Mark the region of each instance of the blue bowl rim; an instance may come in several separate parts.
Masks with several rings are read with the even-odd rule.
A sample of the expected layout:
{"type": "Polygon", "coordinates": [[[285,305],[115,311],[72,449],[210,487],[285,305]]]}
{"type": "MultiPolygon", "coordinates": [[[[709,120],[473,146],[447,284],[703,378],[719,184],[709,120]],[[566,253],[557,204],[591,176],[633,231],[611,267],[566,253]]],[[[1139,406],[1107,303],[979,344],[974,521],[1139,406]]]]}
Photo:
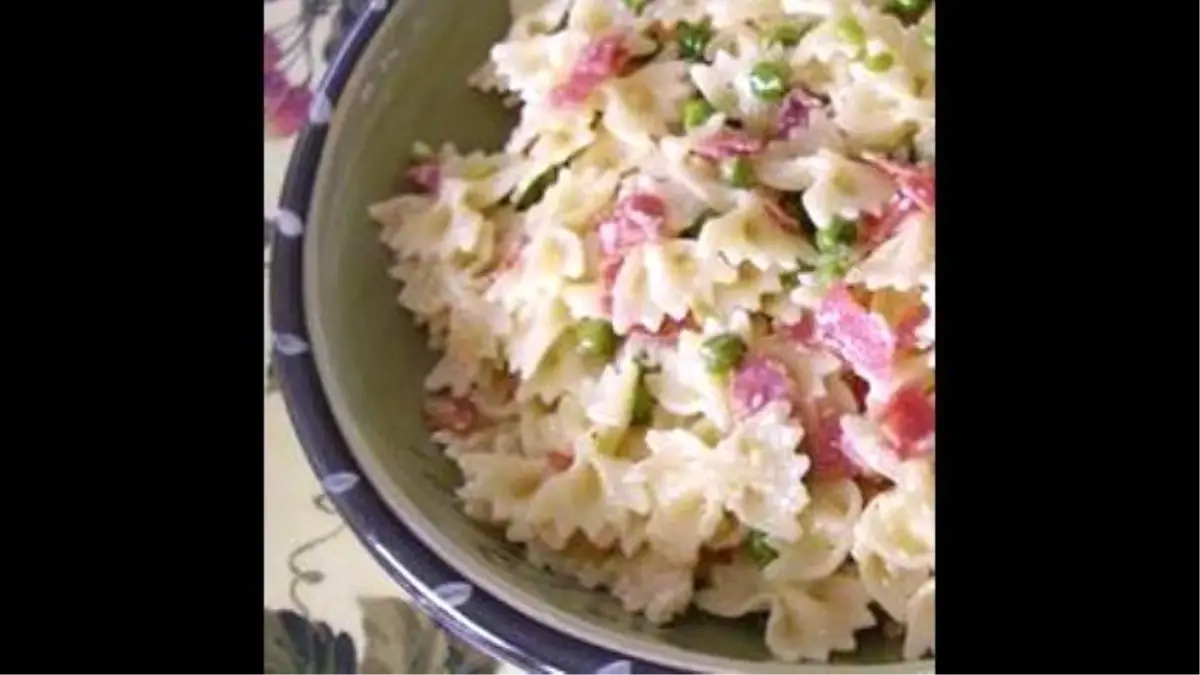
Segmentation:
{"type": "Polygon", "coordinates": [[[365,548],[413,601],[442,627],[479,650],[528,672],[605,673],[680,673],[687,672],[586,643],[532,619],[475,586],[423,544],[391,510],[363,474],[334,419],[309,346],[303,294],[303,234],[331,114],[359,58],[392,7],[394,0],[372,0],[346,37],[317,88],[307,124],[297,137],[284,179],[273,228],[270,276],[270,322],[272,334],[272,360],[288,413],[305,454],[322,487],[365,548]]]}

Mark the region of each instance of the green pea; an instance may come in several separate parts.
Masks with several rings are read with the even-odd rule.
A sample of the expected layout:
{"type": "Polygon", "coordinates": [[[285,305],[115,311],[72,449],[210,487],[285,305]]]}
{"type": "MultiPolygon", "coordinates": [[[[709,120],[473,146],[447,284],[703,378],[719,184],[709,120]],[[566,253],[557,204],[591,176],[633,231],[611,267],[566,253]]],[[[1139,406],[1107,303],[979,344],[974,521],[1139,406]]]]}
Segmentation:
{"type": "Polygon", "coordinates": [[[864,60],[864,65],[873,72],[882,73],[891,69],[894,64],[894,56],[889,52],[885,51],[869,55],[864,60]]]}
{"type": "Polygon", "coordinates": [[[753,168],[750,162],[746,157],[740,156],[736,156],[726,159],[721,166],[721,174],[723,179],[734,187],[741,188],[748,188],[754,185],[755,181],[753,168]]]}
{"type": "Polygon", "coordinates": [[[608,358],[615,352],[617,344],[617,337],[612,326],[607,320],[590,318],[582,321],[575,326],[576,349],[581,355],[608,358]]]}
{"type": "Polygon", "coordinates": [[[701,346],[700,352],[710,373],[720,375],[728,372],[740,363],[745,354],[746,344],[740,337],[734,334],[722,334],[707,339],[701,346]]]}
{"type": "Polygon", "coordinates": [[[838,21],[836,25],[836,31],[839,38],[853,46],[857,47],[861,47],[865,46],[866,40],[866,34],[864,29],[860,23],[853,17],[845,17],[838,21]]]}
{"type": "Polygon", "coordinates": [[[770,45],[778,44],[787,47],[794,47],[799,43],[806,31],[794,25],[788,24],[783,24],[772,29],[767,38],[767,44],[770,45]]]}
{"type": "Polygon", "coordinates": [[[691,239],[697,239],[703,227],[706,222],[720,214],[710,209],[706,209],[694,219],[690,225],[678,235],[680,238],[691,239]]]}
{"type": "Polygon", "coordinates": [[[764,567],[777,558],[779,554],[770,545],[766,540],[766,535],[760,531],[754,530],[749,533],[744,543],[745,549],[748,555],[755,563],[760,568],[764,567]]]}
{"type": "Polygon", "coordinates": [[[676,27],[675,32],[676,41],[681,58],[686,61],[695,62],[704,62],[706,49],[712,37],[712,30],[710,25],[706,20],[699,23],[680,22],[676,27]]]}
{"type": "Polygon", "coordinates": [[[788,82],[790,75],[786,66],[778,62],[764,61],[756,64],[752,69],[750,75],[750,87],[754,94],[759,98],[765,101],[780,101],[786,96],[788,89],[788,82]]]}
{"type": "Polygon", "coordinates": [[[623,4],[631,11],[636,14],[640,14],[644,7],[648,4],[649,0],[623,0],[623,4]]]}
{"type": "Polygon", "coordinates": [[[630,419],[632,425],[639,426],[644,426],[651,423],[655,401],[644,380],[644,369],[639,375],[635,388],[630,419]]]}
{"type": "Polygon", "coordinates": [[[683,107],[682,115],[684,128],[689,131],[704,124],[715,112],[714,108],[704,98],[695,98],[686,102],[683,107]]]}

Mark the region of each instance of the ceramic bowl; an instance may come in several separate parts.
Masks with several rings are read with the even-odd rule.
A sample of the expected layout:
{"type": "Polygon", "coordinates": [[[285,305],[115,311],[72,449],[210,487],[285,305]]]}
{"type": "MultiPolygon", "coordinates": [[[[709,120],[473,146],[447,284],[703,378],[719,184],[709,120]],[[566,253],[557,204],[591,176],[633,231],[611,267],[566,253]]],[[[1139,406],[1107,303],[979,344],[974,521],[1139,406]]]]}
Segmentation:
{"type": "Polygon", "coordinates": [[[430,441],[421,420],[422,379],[435,360],[411,319],[396,303],[397,287],[387,273],[389,254],[378,240],[378,228],[367,216],[367,205],[396,193],[412,142],[454,142],[462,149],[499,147],[515,119],[496,99],[466,87],[466,76],[486,58],[490,45],[504,35],[510,18],[502,0],[375,0],[359,20],[322,82],[289,166],[275,227],[271,284],[271,316],[277,372],[296,430],[316,474],[366,548],[419,605],[448,629],[478,647],[529,672],[811,672],[904,673],[932,671],[932,662],[898,663],[898,644],[868,633],[859,652],[832,664],[791,664],[775,661],[764,646],[762,620],[728,620],[693,611],[668,627],[656,627],[628,613],[607,593],[590,591],[534,567],[498,531],[465,518],[456,502],[457,469],[430,441]]]}

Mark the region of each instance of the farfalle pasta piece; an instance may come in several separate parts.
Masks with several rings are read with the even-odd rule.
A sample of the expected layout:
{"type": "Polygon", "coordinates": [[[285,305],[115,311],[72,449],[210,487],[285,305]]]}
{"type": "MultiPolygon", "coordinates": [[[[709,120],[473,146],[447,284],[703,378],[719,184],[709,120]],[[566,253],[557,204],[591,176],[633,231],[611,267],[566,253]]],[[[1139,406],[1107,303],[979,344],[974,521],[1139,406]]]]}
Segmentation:
{"type": "Polygon", "coordinates": [[[526,317],[517,319],[512,334],[509,338],[508,360],[512,366],[511,370],[527,380],[532,378],[547,355],[560,339],[568,330],[572,324],[565,305],[557,301],[550,301],[534,307],[532,313],[526,317]]]}
{"type": "Polygon", "coordinates": [[[891,564],[867,545],[855,543],[851,550],[851,554],[857,565],[859,576],[868,594],[889,615],[898,622],[906,622],[908,601],[930,577],[930,571],[922,568],[912,569],[895,566],[891,564]]]}
{"type": "Polygon", "coordinates": [[[766,405],[736,425],[730,434],[716,446],[716,460],[721,466],[722,484],[720,489],[725,493],[725,507],[748,526],[787,541],[794,541],[801,533],[795,516],[810,502],[808,492],[802,480],[810,465],[809,458],[796,452],[804,431],[790,419],[790,405],[785,402],[774,402],[766,405]]]}
{"type": "Polygon", "coordinates": [[[582,537],[575,537],[561,550],[554,549],[536,538],[526,544],[526,556],[532,565],[550,570],[560,575],[573,578],[586,588],[593,589],[602,586],[611,586],[616,579],[619,563],[616,559],[619,553],[596,546],[582,537]]]}
{"type": "Polygon", "coordinates": [[[661,356],[659,372],[646,374],[645,383],[659,405],[671,413],[682,416],[702,415],[722,431],[728,430],[732,422],[732,412],[723,381],[708,371],[701,356],[705,336],[694,331],[685,331],[680,334],[674,349],[664,350],[661,356]]]}
{"type": "Polygon", "coordinates": [[[802,200],[805,209],[816,226],[822,228],[827,227],[835,216],[856,220],[861,213],[879,211],[896,190],[886,175],[863,163],[853,161],[827,150],[821,150],[811,160],[815,178],[812,184],[804,193],[802,200]]]}
{"type": "Polygon", "coordinates": [[[649,549],[644,549],[626,562],[617,566],[616,578],[612,587],[613,592],[621,601],[626,611],[642,613],[650,622],[660,624],[668,621],[684,611],[691,602],[694,585],[694,565],[673,563],[649,549]]]}
{"type": "Polygon", "coordinates": [[[581,388],[580,399],[585,409],[585,414],[588,420],[597,426],[623,430],[629,425],[632,417],[636,393],[641,375],[641,367],[630,357],[606,367],[598,380],[594,382],[584,382],[581,388]]]}
{"type": "Polygon", "coordinates": [[[545,480],[530,499],[523,515],[532,532],[536,532],[544,542],[556,549],[563,548],[572,535],[579,533],[597,545],[608,546],[619,538],[621,531],[629,526],[634,517],[648,510],[649,503],[643,487],[625,478],[633,464],[630,460],[605,455],[600,452],[593,439],[584,436],[574,444],[572,464],[564,470],[558,471],[545,480]]]}
{"type": "Polygon", "coordinates": [[[870,599],[856,577],[840,573],[812,582],[777,582],[766,579],[753,563],[742,556],[730,564],[716,566],[711,572],[711,585],[696,594],[696,603],[706,611],[723,617],[736,617],[767,610],[766,644],[776,657],[789,661],[805,660],[828,661],[832,652],[849,652],[856,648],[856,631],[875,625],[875,619],[869,609],[870,599]]]}
{"type": "Polygon", "coordinates": [[[842,154],[846,150],[843,136],[824,109],[809,111],[805,126],[791,131],[787,139],[774,140],[766,144],[764,150],[752,159],[756,178],[763,184],[776,189],[788,191],[803,191],[812,185],[823,166],[820,161],[813,161],[813,157],[823,149],[842,154]]]}
{"type": "Polygon", "coordinates": [[[846,274],[846,283],[861,284],[870,289],[893,288],[901,290],[909,290],[919,286],[934,264],[934,224],[932,215],[916,211],[901,223],[897,232],[846,274]]]}
{"type": "Polygon", "coordinates": [[[863,496],[853,480],[845,480],[818,482],[809,487],[810,504],[800,513],[799,522],[802,534],[795,542],[772,541],[779,556],[763,569],[764,577],[775,583],[810,582],[829,577],[842,565],[850,553],[854,540],[854,527],[863,509],[863,496]]]}
{"type": "Polygon", "coordinates": [[[603,101],[601,123],[604,129],[625,143],[636,147],[653,148],[657,139],[668,134],[668,123],[676,118],[682,103],[691,96],[691,88],[687,85],[685,67],[681,62],[650,63],[630,76],[612,80],[600,88],[603,101]]]}
{"type": "Polygon", "coordinates": [[[456,458],[465,480],[457,493],[468,515],[489,522],[505,524],[523,520],[528,510],[530,502],[545,478],[545,464],[542,460],[496,453],[464,453],[456,458]]]}
{"type": "Polygon", "coordinates": [[[546,352],[543,352],[535,369],[523,379],[516,392],[517,401],[524,402],[538,400],[551,405],[560,398],[577,390],[579,382],[598,376],[601,365],[594,360],[581,355],[568,340],[556,340],[546,352]]]}
{"type": "Polygon", "coordinates": [[[906,631],[903,647],[903,658],[911,660],[917,659],[929,652],[933,652],[935,648],[935,580],[931,578],[909,599],[906,614],[906,631]]]}
{"type": "Polygon", "coordinates": [[[532,35],[525,38],[498,43],[491,50],[491,60],[495,65],[495,77],[504,89],[518,94],[525,102],[539,103],[548,97],[552,89],[568,75],[572,67],[593,37],[585,31],[568,29],[553,33],[532,35]]]}
{"type": "Polygon", "coordinates": [[[932,465],[928,460],[909,460],[901,464],[897,485],[872,499],[865,509],[855,529],[855,538],[862,551],[876,554],[893,567],[911,570],[928,570],[934,568],[934,519],[932,465]]]}
{"type": "Polygon", "coordinates": [[[716,535],[723,518],[725,496],[721,490],[720,464],[716,460],[715,449],[686,429],[674,429],[667,431],[651,430],[647,433],[646,442],[652,454],[635,466],[630,475],[631,480],[644,484],[653,501],[646,528],[647,539],[656,552],[675,564],[695,563],[702,545],[716,535]]]}
{"type": "Polygon", "coordinates": [[[779,272],[796,269],[799,261],[815,263],[817,258],[816,250],[798,233],[786,231],[770,217],[760,197],[752,193],[743,193],[734,209],[706,222],[697,242],[697,254],[707,260],[721,259],[734,268],[746,262],[763,271],[779,272]]]}
{"type": "Polygon", "coordinates": [[[711,292],[713,267],[701,265],[697,253],[697,243],[686,240],[664,240],[638,246],[628,253],[621,262],[612,287],[612,323],[619,334],[626,334],[633,326],[640,326],[652,332],[658,331],[666,320],[682,321],[695,305],[702,302],[711,292]]]}
{"type": "Polygon", "coordinates": [[[531,234],[543,229],[562,228],[581,233],[592,227],[598,214],[608,207],[617,188],[619,173],[575,165],[558,171],[556,182],[546,190],[542,199],[529,210],[527,220],[531,234]]]}

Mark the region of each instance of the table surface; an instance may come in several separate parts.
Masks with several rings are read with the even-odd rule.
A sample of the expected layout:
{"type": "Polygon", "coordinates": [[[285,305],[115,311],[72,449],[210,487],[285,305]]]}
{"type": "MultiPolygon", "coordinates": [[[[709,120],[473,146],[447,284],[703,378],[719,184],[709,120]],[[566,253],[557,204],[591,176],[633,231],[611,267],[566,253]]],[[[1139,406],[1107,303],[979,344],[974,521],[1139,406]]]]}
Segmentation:
{"type": "MultiPolygon", "coordinates": [[[[266,319],[267,274],[264,268],[264,672],[380,673],[520,673],[514,668],[496,663],[441,633],[425,616],[406,603],[399,588],[373,560],[327,502],[302,453],[282,399],[269,378],[269,325],[266,319]]],[[[264,139],[264,209],[267,220],[272,218],[294,137],[264,139]]],[[[314,83],[325,65],[321,52],[331,32],[334,14],[350,12],[366,2],[328,0],[316,3],[306,0],[303,6],[316,7],[320,16],[312,17],[308,43],[313,53],[314,83]]],[[[278,0],[264,3],[264,26],[278,26],[301,16],[301,0],[278,0]]],[[[270,251],[264,246],[264,263],[269,263],[270,251]]]]}

